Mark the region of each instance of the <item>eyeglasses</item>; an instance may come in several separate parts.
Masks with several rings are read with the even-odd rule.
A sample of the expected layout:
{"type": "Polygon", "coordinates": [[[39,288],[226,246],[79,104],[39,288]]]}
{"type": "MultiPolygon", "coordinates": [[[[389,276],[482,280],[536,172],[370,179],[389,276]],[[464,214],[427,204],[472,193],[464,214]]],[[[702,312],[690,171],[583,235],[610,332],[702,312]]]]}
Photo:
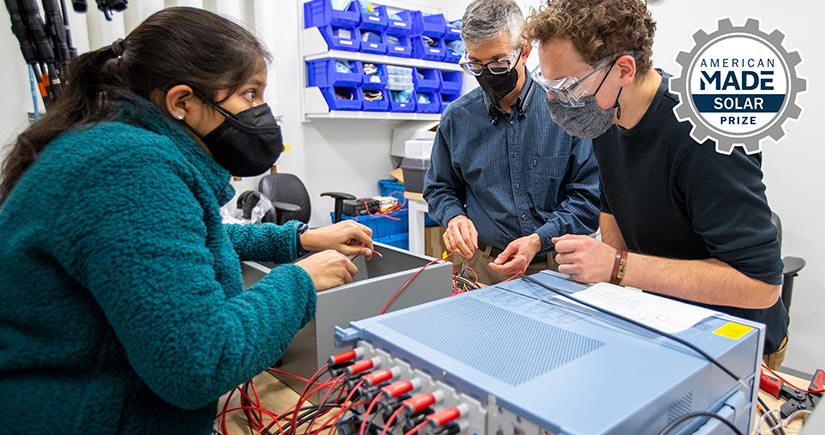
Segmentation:
{"type": "Polygon", "coordinates": [[[531,73],[531,78],[543,88],[547,92],[549,96],[563,105],[569,107],[579,107],[585,104],[581,100],[587,96],[589,86],[584,85],[586,81],[605,68],[612,65],[623,53],[605,58],[593,64],[588,71],[579,77],[566,77],[559,79],[551,80],[543,77],[539,66],[534,69],[531,73]]]}
{"type": "Polygon", "coordinates": [[[466,72],[475,76],[480,76],[483,72],[485,68],[495,75],[500,75],[509,72],[513,67],[521,54],[521,49],[518,49],[506,57],[502,58],[485,63],[470,61],[466,53],[459,64],[466,72]]]}

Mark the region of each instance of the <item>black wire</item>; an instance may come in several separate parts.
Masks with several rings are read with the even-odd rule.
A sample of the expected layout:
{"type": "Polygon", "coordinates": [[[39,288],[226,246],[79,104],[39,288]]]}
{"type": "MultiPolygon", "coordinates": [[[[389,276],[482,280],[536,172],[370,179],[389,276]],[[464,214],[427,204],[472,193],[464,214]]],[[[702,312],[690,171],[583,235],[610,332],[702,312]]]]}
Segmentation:
{"type": "Polygon", "coordinates": [[[770,425],[771,424],[772,428],[771,432],[778,435],[786,435],[784,430],[781,424],[781,417],[778,423],[770,413],[771,410],[761,397],[757,396],[758,402],[762,407],[767,417],[766,419],[770,425]]]}
{"type": "Polygon", "coordinates": [[[681,416],[664,427],[659,433],[659,435],[663,435],[668,434],[674,430],[677,426],[686,421],[698,417],[707,417],[719,420],[731,429],[736,435],[744,435],[734,424],[717,414],[705,411],[696,411],[681,416]]]}
{"type": "MultiPolygon", "coordinates": [[[[327,371],[318,372],[314,375],[308,380],[307,385],[303,391],[299,399],[304,397],[308,393],[310,388],[312,384],[318,380],[327,371]]],[[[274,419],[273,421],[263,428],[261,432],[264,433],[270,434],[269,431],[276,422],[274,419]]],[[[293,415],[293,413],[289,413],[286,415],[293,415]]],[[[274,373],[269,372],[274,376],[274,373]]]]}
{"type": "Polygon", "coordinates": [[[581,300],[545,284],[529,276],[522,276],[521,279],[531,282],[564,297],[582,305],[617,318],[675,341],[693,350],[721,369],[724,372],[743,386],[747,386],[743,381],[730,370],[714,358],[695,345],[679,337],[657,329],[621,315],[596,306],[581,300]]]}

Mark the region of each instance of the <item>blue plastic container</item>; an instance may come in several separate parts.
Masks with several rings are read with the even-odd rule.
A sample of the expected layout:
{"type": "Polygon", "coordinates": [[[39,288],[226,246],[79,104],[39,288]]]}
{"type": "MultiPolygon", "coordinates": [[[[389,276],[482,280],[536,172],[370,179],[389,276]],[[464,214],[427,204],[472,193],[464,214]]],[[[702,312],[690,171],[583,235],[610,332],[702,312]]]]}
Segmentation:
{"type": "MultiPolygon", "coordinates": [[[[380,89],[386,87],[388,78],[387,66],[383,64],[374,64],[378,72],[374,74],[367,74],[366,72],[362,72],[361,77],[362,88],[369,89],[380,89]]],[[[361,64],[362,70],[363,71],[368,63],[366,62],[361,64]]]]}
{"type": "MultiPolygon", "coordinates": [[[[394,179],[381,179],[383,180],[378,180],[379,192],[381,196],[391,196],[397,199],[402,205],[406,199],[404,196],[405,188],[404,184],[399,183],[394,179]]],[[[430,218],[428,213],[425,213],[425,227],[439,226],[437,222],[430,218]]]]}
{"type": "Polygon", "coordinates": [[[445,52],[444,59],[441,61],[448,63],[458,63],[461,59],[464,54],[465,50],[455,51],[450,46],[450,44],[458,43],[461,44],[461,40],[449,41],[445,39],[444,41],[445,47],[445,52]]]}
{"type": "Polygon", "coordinates": [[[441,101],[439,92],[420,92],[416,89],[416,111],[420,113],[441,113],[441,101]],[[425,101],[429,98],[429,102],[425,101]]]}
{"type": "Polygon", "coordinates": [[[367,0],[364,2],[360,2],[361,18],[361,23],[360,28],[365,29],[379,31],[383,32],[388,27],[388,19],[386,6],[373,4],[367,0]],[[367,9],[369,7],[372,9],[367,9]]]}
{"type": "Polygon", "coordinates": [[[304,19],[306,28],[332,25],[338,27],[348,27],[353,28],[357,26],[361,19],[361,14],[360,5],[357,1],[353,1],[345,10],[337,10],[332,8],[331,0],[312,0],[304,4],[304,19]]]}
{"type": "Polygon", "coordinates": [[[362,98],[362,107],[364,111],[387,111],[389,108],[389,99],[388,90],[381,88],[365,89],[361,88],[362,98]],[[368,99],[368,93],[381,92],[382,96],[380,99],[374,100],[368,99]]]}
{"type": "MultiPolygon", "coordinates": [[[[344,215],[340,216],[342,220],[353,220],[366,226],[373,230],[372,239],[378,241],[383,238],[399,235],[408,235],[408,210],[401,210],[385,215],[362,215],[356,216],[344,215]]],[[[334,212],[330,212],[330,220],[334,219],[334,212]]]]}
{"type": "Polygon", "coordinates": [[[399,101],[397,97],[401,91],[390,90],[390,112],[415,112],[416,108],[416,97],[415,92],[410,92],[410,101],[408,102],[399,101]]]}
{"type": "Polygon", "coordinates": [[[417,68],[414,72],[413,78],[416,91],[431,92],[436,92],[441,90],[442,75],[440,70],[434,69],[417,68]]]}
{"type": "Polygon", "coordinates": [[[359,30],[360,40],[360,52],[366,53],[384,55],[387,51],[386,37],[384,33],[379,31],[371,30],[360,28],[359,30]],[[365,36],[370,39],[365,40],[365,36]]]}
{"type": "Polygon", "coordinates": [[[446,51],[446,47],[443,40],[439,38],[435,38],[427,36],[421,36],[417,35],[411,37],[412,53],[414,58],[433,61],[443,61],[446,51]],[[433,42],[432,46],[426,42],[425,42],[425,38],[430,38],[433,42]]]}
{"type": "Polygon", "coordinates": [[[447,23],[445,27],[446,31],[444,35],[444,40],[447,41],[457,40],[461,38],[461,24],[462,20],[459,19],[451,22],[447,23]]]}
{"type": "Polygon", "coordinates": [[[458,99],[460,95],[459,94],[455,94],[443,93],[443,91],[440,95],[441,103],[441,107],[440,112],[443,112],[445,110],[449,103],[458,99]]]}
{"type": "Polygon", "coordinates": [[[445,35],[447,28],[446,20],[443,14],[424,15],[419,11],[413,11],[414,27],[414,34],[420,34],[441,39],[445,35]]]}
{"type": "Polygon", "coordinates": [[[409,36],[414,34],[414,12],[409,10],[398,10],[394,15],[391,10],[387,10],[388,16],[388,20],[387,33],[393,35],[409,36]]]}
{"type": "Polygon", "coordinates": [[[463,73],[459,71],[442,71],[442,79],[441,92],[448,94],[458,94],[461,92],[463,76],[463,73]]]}
{"type": "Polygon", "coordinates": [[[362,94],[359,87],[321,87],[320,89],[328,105],[329,111],[338,110],[351,110],[358,111],[362,109],[362,94]]]}
{"type": "Polygon", "coordinates": [[[318,30],[327,44],[330,50],[335,50],[358,51],[360,47],[360,33],[355,27],[351,28],[336,27],[336,26],[329,25],[327,26],[319,27],[318,30]]]}
{"type": "Polygon", "coordinates": [[[386,237],[374,239],[374,241],[388,245],[398,248],[408,250],[409,248],[409,236],[408,232],[403,234],[398,234],[386,237]]]}
{"type": "Polygon", "coordinates": [[[400,183],[394,179],[382,179],[378,181],[379,192],[380,196],[391,196],[397,199],[401,204],[405,201],[404,195],[405,189],[404,185],[400,183]]]}
{"type": "Polygon", "coordinates": [[[387,32],[387,55],[402,57],[412,57],[411,37],[404,35],[392,35],[387,32]]]}
{"type": "Polygon", "coordinates": [[[362,81],[362,66],[360,62],[355,60],[335,59],[330,58],[311,61],[306,62],[307,66],[307,86],[312,87],[316,86],[320,87],[337,86],[352,87],[359,86],[362,81]],[[337,65],[345,62],[348,66],[349,73],[337,72],[337,65]]]}

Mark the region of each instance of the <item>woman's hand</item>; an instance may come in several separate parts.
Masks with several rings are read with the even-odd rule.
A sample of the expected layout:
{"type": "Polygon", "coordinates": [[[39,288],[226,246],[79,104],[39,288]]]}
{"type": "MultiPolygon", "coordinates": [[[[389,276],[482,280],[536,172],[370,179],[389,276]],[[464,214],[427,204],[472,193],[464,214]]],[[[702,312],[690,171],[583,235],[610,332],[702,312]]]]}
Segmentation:
{"type": "Polygon", "coordinates": [[[301,235],[301,244],[305,251],[319,251],[331,249],[347,256],[352,256],[363,255],[367,258],[371,258],[373,246],[372,238],[372,230],[368,227],[351,220],[345,220],[331,225],[315,229],[308,230],[301,235]]]}
{"type": "Polygon", "coordinates": [[[317,291],[325,290],[334,287],[352,282],[354,276],[358,271],[357,267],[344,255],[333,250],[327,250],[312,255],[295,263],[298,266],[304,269],[311,277],[317,291]]]}

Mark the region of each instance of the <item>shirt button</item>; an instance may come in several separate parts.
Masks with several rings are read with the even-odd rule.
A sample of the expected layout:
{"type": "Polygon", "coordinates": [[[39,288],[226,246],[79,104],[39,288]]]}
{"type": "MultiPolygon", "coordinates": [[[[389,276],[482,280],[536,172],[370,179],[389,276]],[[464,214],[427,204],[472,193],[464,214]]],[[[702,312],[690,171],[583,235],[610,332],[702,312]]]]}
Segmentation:
{"type": "Polygon", "coordinates": [[[515,158],[517,157],[517,153],[513,152],[515,153],[512,153],[512,157],[515,158]]]}
{"type": "Polygon", "coordinates": [[[514,121],[510,121],[509,123],[510,125],[514,125],[514,121]]]}
{"type": "Polygon", "coordinates": [[[527,217],[526,214],[522,214],[521,218],[524,220],[526,220],[527,217]]]}
{"type": "Polygon", "coordinates": [[[518,183],[515,185],[516,189],[519,189],[520,188],[520,184],[518,183]]]}

